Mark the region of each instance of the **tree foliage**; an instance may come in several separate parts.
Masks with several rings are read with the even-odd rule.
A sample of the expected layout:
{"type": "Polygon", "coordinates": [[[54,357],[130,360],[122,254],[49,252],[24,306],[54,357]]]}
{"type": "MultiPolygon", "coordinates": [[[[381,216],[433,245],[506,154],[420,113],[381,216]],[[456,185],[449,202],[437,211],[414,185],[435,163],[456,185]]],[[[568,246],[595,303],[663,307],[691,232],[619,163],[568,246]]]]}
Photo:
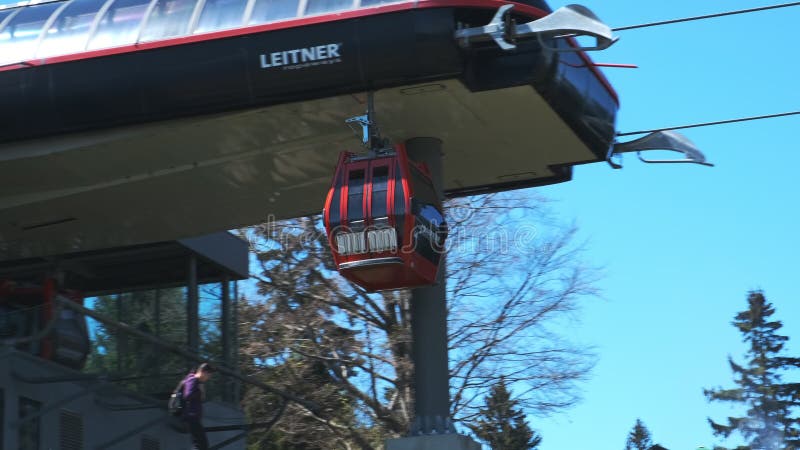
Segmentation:
{"type": "Polygon", "coordinates": [[[653,444],[650,432],[641,420],[638,418],[627,438],[625,446],[625,450],[647,450],[651,448],[653,444]]]}
{"type": "Polygon", "coordinates": [[[502,377],[491,389],[490,393],[485,399],[485,406],[479,410],[479,418],[468,426],[478,438],[487,444],[494,450],[527,450],[536,448],[541,443],[541,437],[530,428],[525,420],[525,415],[518,406],[518,402],[511,398],[511,393],[507,388],[505,381],[502,377]]]}
{"type": "MultiPolygon", "coordinates": [[[[378,448],[386,438],[405,434],[413,415],[413,369],[411,357],[409,292],[397,291],[369,294],[336,275],[325,234],[317,216],[269,223],[242,231],[259,266],[256,276],[259,292],[240,303],[240,350],[243,370],[279,387],[301,393],[321,406],[320,414],[290,404],[282,421],[268,434],[251,433],[252,448],[270,448],[276,435],[296,448],[378,448]]],[[[521,391],[517,398],[520,407],[546,414],[571,405],[578,399],[576,384],[589,370],[594,356],[584,348],[573,345],[558,332],[569,324],[580,298],[593,294],[594,272],[581,265],[580,248],[574,241],[574,227],[564,227],[547,216],[544,200],[528,196],[505,194],[453,200],[447,209],[450,229],[447,274],[452,415],[457,421],[468,422],[478,417],[482,402],[500,375],[521,391]]],[[[277,407],[277,398],[249,389],[244,400],[253,421],[259,421],[277,407]]]]}
{"type": "Polygon", "coordinates": [[[747,300],[748,308],[738,313],[732,323],[741,333],[745,342],[749,344],[745,364],[739,364],[729,357],[729,363],[734,375],[734,382],[738,387],[730,389],[706,389],[705,394],[709,401],[717,401],[744,405],[748,409],[742,417],[729,417],[726,424],[708,419],[715,435],[727,438],[734,432],[741,434],[747,442],[746,446],[740,448],[761,450],[794,449],[800,447],[800,434],[799,419],[793,414],[800,398],[800,383],[784,383],[782,379],[787,370],[800,367],[800,359],[783,356],[783,349],[788,337],[777,334],[783,323],[770,319],[776,311],[761,291],[749,292],[747,300]]]}

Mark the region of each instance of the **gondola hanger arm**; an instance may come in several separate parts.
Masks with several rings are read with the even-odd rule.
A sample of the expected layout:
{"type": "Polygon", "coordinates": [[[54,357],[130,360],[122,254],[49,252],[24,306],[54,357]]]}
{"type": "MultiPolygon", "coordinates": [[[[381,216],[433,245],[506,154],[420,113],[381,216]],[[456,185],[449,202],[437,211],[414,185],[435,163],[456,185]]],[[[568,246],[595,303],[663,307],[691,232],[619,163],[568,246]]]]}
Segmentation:
{"type": "Polygon", "coordinates": [[[707,162],[705,155],[696,147],[694,143],[685,136],[680,133],[669,130],[655,131],[632,141],[621,143],[615,143],[609,151],[606,160],[613,168],[618,169],[622,167],[622,165],[614,161],[613,157],[624,153],[637,152],[637,156],[642,162],[649,163],[690,163],[713,167],[712,163],[707,162]],[[684,154],[684,159],[647,159],[641,156],[641,152],[651,150],[667,150],[684,154]]]}
{"type": "Polygon", "coordinates": [[[462,46],[467,47],[473,42],[492,40],[502,49],[507,51],[515,49],[517,40],[535,37],[540,40],[543,46],[554,51],[589,51],[606,49],[615,43],[619,39],[613,36],[611,28],[605,24],[589,9],[580,5],[568,5],[560,8],[544,17],[522,24],[516,24],[510,15],[514,5],[508,4],[500,7],[488,24],[484,26],[459,29],[455,33],[455,38],[460,42],[462,46]],[[583,47],[577,46],[566,49],[553,47],[547,44],[544,39],[554,37],[575,37],[578,36],[587,36],[595,38],[596,42],[594,46],[583,47]]]}

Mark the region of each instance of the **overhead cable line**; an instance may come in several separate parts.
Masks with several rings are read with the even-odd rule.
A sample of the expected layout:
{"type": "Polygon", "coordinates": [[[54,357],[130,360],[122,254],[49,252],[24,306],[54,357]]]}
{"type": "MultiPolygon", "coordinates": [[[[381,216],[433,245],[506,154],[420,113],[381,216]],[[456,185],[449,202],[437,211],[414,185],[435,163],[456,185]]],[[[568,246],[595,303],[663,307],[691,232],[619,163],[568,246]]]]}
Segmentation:
{"type": "Polygon", "coordinates": [[[774,114],[748,117],[701,123],[692,124],[670,127],[621,133],[617,133],[617,136],[625,136],[651,133],[661,131],[675,130],[693,128],[710,126],[733,123],[758,120],[775,118],[796,115],[800,115],[800,111],[794,111],[788,112],[774,114]]]}
{"type": "Polygon", "coordinates": [[[757,12],[774,9],[797,6],[800,6],[800,1],[780,4],[732,11],[698,16],[682,18],[649,23],[613,28],[612,31],[620,31],[665,25],[677,23],[701,20],[733,15],[757,12]]]}

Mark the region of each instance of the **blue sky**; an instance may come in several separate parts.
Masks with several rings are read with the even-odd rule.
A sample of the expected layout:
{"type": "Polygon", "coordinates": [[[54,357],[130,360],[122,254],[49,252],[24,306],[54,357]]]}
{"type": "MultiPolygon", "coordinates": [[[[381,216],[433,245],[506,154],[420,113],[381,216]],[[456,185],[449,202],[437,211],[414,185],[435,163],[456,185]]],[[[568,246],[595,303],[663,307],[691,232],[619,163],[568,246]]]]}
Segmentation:
{"type": "MultiPolygon", "coordinates": [[[[645,422],[657,442],[672,450],[725,443],[712,436],[705,417],[721,420],[733,411],[726,406],[706,403],[702,388],[732,385],[732,376],[726,360],[728,354],[740,359],[745,346],[730,323],[735,313],[745,308],[748,289],[763,289],[784,323],[783,334],[790,336],[788,350],[800,355],[800,306],[796,284],[800,243],[796,228],[799,216],[796,184],[800,156],[795,131],[800,129],[800,116],[683,131],[717,167],[712,168],[690,165],[645,165],[629,154],[624,169],[616,171],[603,164],[577,167],[572,182],[541,188],[541,192],[555,200],[555,209],[563,218],[575,218],[588,245],[588,260],[604,266],[606,275],[600,284],[605,299],[587,302],[579,326],[566,332],[583,342],[597,346],[600,359],[589,382],[584,385],[584,401],[563,414],[549,418],[530,417],[531,425],[544,436],[540,450],[593,449],[621,450],[637,416],[645,422]]],[[[800,92],[796,86],[798,66],[793,32],[800,20],[800,6],[725,18],[619,32],[621,39],[613,48],[592,54],[594,61],[639,64],[639,69],[604,69],[622,99],[617,129],[622,132],[780,112],[800,110],[800,92]]],[[[613,27],[775,4],[763,1],[612,1],[586,0],[582,1],[605,22],[613,27]]],[[[550,2],[554,8],[567,2],[550,2]]]]}

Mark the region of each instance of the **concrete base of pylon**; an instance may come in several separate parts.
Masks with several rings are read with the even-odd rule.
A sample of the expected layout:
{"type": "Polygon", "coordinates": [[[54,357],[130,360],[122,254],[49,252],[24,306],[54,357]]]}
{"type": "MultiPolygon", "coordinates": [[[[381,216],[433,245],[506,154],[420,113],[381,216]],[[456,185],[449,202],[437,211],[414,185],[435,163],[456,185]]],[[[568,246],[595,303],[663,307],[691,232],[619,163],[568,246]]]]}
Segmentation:
{"type": "Polygon", "coordinates": [[[385,450],[481,450],[481,445],[467,436],[458,434],[443,434],[441,435],[432,435],[416,436],[393,439],[386,440],[385,450]]]}

